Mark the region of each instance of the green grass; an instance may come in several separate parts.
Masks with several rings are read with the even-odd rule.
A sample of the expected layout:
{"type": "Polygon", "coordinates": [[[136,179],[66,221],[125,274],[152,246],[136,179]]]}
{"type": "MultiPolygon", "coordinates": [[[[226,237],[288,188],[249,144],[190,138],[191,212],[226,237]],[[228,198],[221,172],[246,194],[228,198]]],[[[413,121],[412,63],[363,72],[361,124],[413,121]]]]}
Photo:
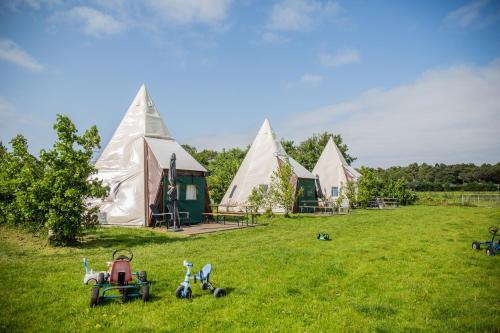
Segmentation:
{"type": "Polygon", "coordinates": [[[470,249],[471,241],[488,239],[487,227],[500,221],[500,209],[414,206],[382,211],[358,210],[347,216],[321,217],[301,217],[272,220],[267,226],[189,237],[136,229],[102,229],[87,237],[82,246],[69,248],[50,248],[41,240],[10,228],[0,227],[0,273],[4,285],[0,289],[0,331],[43,331],[50,332],[99,331],[122,332],[182,331],[203,332],[243,331],[256,332],[325,332],[348,331],[373,332],[500,332],[500,256],[487,257],[483,251],[477,252],[470,249]],[[84,271],[80,260],[85,256],[93,269],[104,269],[113,248],[130,247],[134,253],[134,270],[146,269],[152,282],[150,302],[132,301],[123,304],[119,301],[109,302],[92,309],[88,308],[91,287],[81,284],[84,271]],[[213,282],[229,291],[227,298],[217,299],[195,286],[192,301],[174,298],[174,291],[184,275],[183,258],[191,259],[197,270],[209,261],[214,265],[213,282]],[[330,233],[331,241],[316,241],[315,236],[320,230],[330,233]]]}

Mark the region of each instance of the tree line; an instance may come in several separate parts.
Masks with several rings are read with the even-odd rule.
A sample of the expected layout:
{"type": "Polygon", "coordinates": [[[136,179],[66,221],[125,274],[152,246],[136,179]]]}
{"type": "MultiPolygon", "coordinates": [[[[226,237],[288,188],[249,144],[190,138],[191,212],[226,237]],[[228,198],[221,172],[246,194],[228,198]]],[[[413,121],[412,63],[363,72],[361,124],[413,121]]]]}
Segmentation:
{"type": "MultiPolygon", "coordinates": [[[[366,196],[399,197],[401,201],[410,203],[414,200],[412,196],[405,192],[403,188],[416,191],[498,191],[500,182],[500,163],[494,164],[484,164],[479,166],[472,164],[456,164],[452,165],[438,164],[433,165],[413,163],[407,166],[397,166],[386,168],[374,168],[362,167],[358,169],[365,179],[360,183],[369,186],[366,192],[362,192],[360,205],[367,200],[366,196]]],[[[199,151],[195,147],[188,145],[182,145],[188,152],[212,173],[207,179],[210,196],[214,203],[218,203],[223,197],[246,154],[249,148],[242,149],[238,148],[224,149],[220,152],[206,149],[199,151]]],[[[350,164],[357,159],[349,153],[349,149],[340,135],[327,132],[312,135],[312,136],[297,144],[292,140],[282,139],[281,143],[287,154],[296,160],[311,172],[331,136],[343,155],[347,163],[350,164]]]]}
{"type": "Polygon", "coordinates": [[[474,164],[458,164],[446,165],[441,163],[435,165],[413,163],[405,167],[396,166],[385,169],[381,168],[369,168],[383,182],[394,181],[401,178],[406,181],[408,188],[418,191],[498,191],[500,182],[500,163],[492,164],[483,164],[479,166],[474,164]]]}

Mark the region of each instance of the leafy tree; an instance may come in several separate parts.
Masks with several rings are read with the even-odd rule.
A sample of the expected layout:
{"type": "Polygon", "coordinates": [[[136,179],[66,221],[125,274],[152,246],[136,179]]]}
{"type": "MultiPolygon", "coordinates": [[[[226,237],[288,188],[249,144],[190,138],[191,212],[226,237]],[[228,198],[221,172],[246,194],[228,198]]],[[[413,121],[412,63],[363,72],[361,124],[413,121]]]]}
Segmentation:
{"type": "Polygon", "coordinates": [[[348,154],[348,146],[343,141],[341,136],[326,132],[320,134],[316,134],[302,142],[297,146],[294,145],[294,141],[281,139],[281,143],[287,154],[296,160],[310,171],[313,169],[329,139],[332,135],[335,143],[343,155],[347,163],[351,164],[356,158],[348,154]]]}
{"type": "Polygon", "coordinates": [[[183,144],[182,147],[191,155],[201,164],[206,168],[208,169],[211,161],[214,160],[218,153],[217,151],[209,150],[205,149],[201,151],[196,151],[198,150],[194,147],[187,144],[183,144]]]}
{"type": "Polygon", "coordinates": [[[358,188],[357,202],[362,206],[366,206],[372,199],[379,196],[380,191],[379,184],[376,177],[375,173],[370,169],[362,167],[360,171],[362,175],[359,179],[357,184],[358,188]]]}
{"type": "Polygon", "coordinates": [[[347,181],[345,185],[342,189],[343,191],[342,195],[344,195],[348,199],[350,208],[354,208],[358,205],[357,192],[357,187],[356,183],[351,181],[347,181]]]}
{"type": "Polygon", "coordinates": [[[248,199],[248,204],[252,207],[255,212],[260,211],[258,210],[263,209],[267,215],[272,215],[272,208],[273,204],[272,199],[269,195],[264,186],[265,185],[259,185],[258,187],[254,187],[251,192],[248,199]]]}
{"type": "Polygon", "coordinates": [[[79,136],[76,127],[67,116],[58,115],[54,128],[57,134],[57,140],[50,151],[41,150],[40,159],[44,167],[44,172],[37,189],[41,195],[40,207],[47,211],[46,218],[46,225],[53,233],[53,239],[56,243],[65,244],[75,241],[88,226],[86,222],[96,222],[96,208],[87,203],[90,198],[104,198],[107,193],[107,189],[101,186],[101,181],[89,178],[97,172],[91,162],[93,151],[100,148],[100,139],[96,126],[92,127],[79,136]]]}
{"type": "Polygon", "coordinates": [[[43,173],[43,168],[41,163],[34,156],[29,153],[27,141],[23,135],[18,135],[10,141],[12,148],[12,152],[8,152],[6,148],[2,145],[0,149],[0,221],[7,222],[16,225],[21,225],[37,231],[43,225],[45,211],[39,207],[39,200],[36,185],[43,173]]]}
{"type": "Polygon", "coordinates": [[[226,150],[224,150],[220,153],[216,154],[213,159],[212,158],[208,164],[208,168],[211,173],[207,180],[210,197],[215,203],[219,203],[222,199],[244,158],[246,153],[244,150],[237,148],[226,150]]]}
{"type": "Polygon", "coordinates": [[[415,202],[417,198],[415,193],[408,189],[406,180],[403,178],[393,181],[392,180],[384,184],[384,188],[382,190],[381,196],[385,197],[396,198],[400,204],[405,205],[411,204],[415,202]]]}
{"type": "Polygon", "coordinates": [[[269,188],[269,195],[274,205],[284,209],[285,217],[288,217],[293,208],[295,202],[296,196],[299,197],[302,195],[302,191],[298,190],[296,195],[295,183],[297,180],[292,167],[287,158],[285,160],[281,162],[279,167],[275,170],[271,176],[271,182],[269,188]]]}

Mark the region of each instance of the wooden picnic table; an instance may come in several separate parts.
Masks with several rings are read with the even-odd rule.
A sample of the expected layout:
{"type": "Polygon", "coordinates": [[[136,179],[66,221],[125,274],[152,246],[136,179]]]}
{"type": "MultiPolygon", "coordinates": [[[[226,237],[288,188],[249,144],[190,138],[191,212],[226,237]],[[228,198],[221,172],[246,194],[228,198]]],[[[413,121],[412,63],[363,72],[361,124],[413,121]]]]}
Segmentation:
{"type": "Polygon", "coordinates": [[[220,223],[219,217],[222,217],[222,221],[225,225],[226,218],[232,218],[236,217],[237,222],[239,226],[239,224],[244,217],[248,226],[251,218],[251,224],[257,224],[257,214],[252,211],[252,206],[223,205],[217,205],[213,204],[209,206],[212,208],[212,212],[203,214],[206,218],[207,223],[210,217],[215,218],[216,223],[220,223]],[[245,207],[245,211],[227,211],[229,207],[245,207]],[[226,207],[226,210],[226,211],[219,211],[219,207],[226,207]],[[215,207],[215,212],[213,211],[215,207]]]}
{"type": "Polygon", "coordinates": [[[312,209],[314,213],[322,211],[325,213],[329,211],[331,216],[332,215],[333,215],[335,211],[335,207],[333,206],[316,206],[303,205],[299,206],[299,211],[300,213],[304,213],[304,209],[306,212],[312,209]]]}
{"type": "Polygon", "coordinates": [[[377,209],[392,208],[396,208],[399,206],[399,202],[400,201],[395,198],[375,198],[375,199],[368,202],[367,208],[370,209],[377,209]]]}

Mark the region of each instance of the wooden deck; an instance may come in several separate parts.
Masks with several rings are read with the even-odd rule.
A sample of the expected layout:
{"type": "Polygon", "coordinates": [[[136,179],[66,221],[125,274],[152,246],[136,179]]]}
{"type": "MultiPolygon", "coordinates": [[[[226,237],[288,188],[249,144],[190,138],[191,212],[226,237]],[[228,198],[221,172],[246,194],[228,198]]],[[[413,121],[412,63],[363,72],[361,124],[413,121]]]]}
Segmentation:
{"type": "MultiPolygon", "coordinates": [[[[188,235],[194,235],[215,232],[240,229],[246,228],[250,228],[258,225],[256,224],[252,225],[248,225],[240,223],[239,226],[237,223],[229,222],[224,223],[226,224],[218,223],[203,223],[195,224],[188,226],[182,226],[183,231],[176,232],[177,234],[188,235]]],[[[156,228],[155,230],[166,232],[171,232],[171,229],[167,230],[166,228],[156,228]]]]}

